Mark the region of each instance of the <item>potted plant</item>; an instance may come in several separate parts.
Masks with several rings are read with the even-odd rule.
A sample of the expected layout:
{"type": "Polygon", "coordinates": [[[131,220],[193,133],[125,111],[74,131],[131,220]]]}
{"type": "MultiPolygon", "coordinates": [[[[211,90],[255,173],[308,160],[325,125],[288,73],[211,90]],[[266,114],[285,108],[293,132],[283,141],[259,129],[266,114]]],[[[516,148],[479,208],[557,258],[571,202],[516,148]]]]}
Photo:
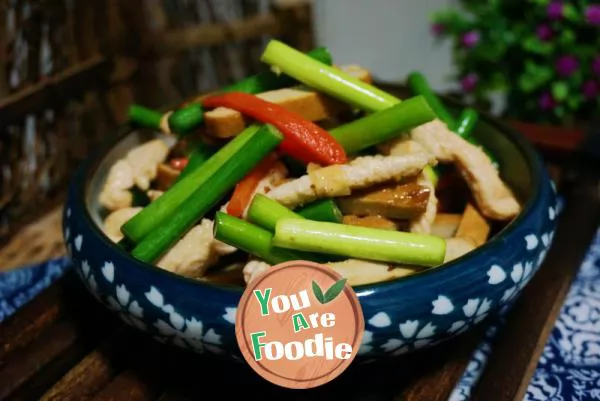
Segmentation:
{"type": "Polygon", "coordinates": [[[460,0],[460,7],[436,12],[432,17],[432,32],[440,41],[451,40],[453,45],[453,56],[457,71],[455,78],[460,84],[462,100],[480,107],[489,103],[490,95],[500,93],[504,100],[505,106],[502,115],[505,119],[515,121],[522,126],[551,125],[563,128],[583,128],[600,111],[600,2],[591,0],[563,1],[537,0],[460,0]]]}

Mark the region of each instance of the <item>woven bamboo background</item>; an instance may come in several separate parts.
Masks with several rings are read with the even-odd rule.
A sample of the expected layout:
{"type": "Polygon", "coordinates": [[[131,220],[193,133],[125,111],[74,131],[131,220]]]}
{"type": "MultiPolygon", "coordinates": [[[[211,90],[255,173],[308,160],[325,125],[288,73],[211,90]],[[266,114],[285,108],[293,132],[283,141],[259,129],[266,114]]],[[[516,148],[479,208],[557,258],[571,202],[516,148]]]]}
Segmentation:
{"type": "Polygon", "coordinates": [[[258,57],[266,40],[273,36],[303,50],[313,47],[310,3],[302,1],[239,0],[0,0],[0,245],[6,244],[19,227],[37,220],[44,213],[60,204],[71,171],[99,143],[116,134],[118,125],[125,121],[128,104],[135,102],[151,107],[160,107],[178,102],[195,94],[209,91],[253,73],[262,67],[258,57]]]}

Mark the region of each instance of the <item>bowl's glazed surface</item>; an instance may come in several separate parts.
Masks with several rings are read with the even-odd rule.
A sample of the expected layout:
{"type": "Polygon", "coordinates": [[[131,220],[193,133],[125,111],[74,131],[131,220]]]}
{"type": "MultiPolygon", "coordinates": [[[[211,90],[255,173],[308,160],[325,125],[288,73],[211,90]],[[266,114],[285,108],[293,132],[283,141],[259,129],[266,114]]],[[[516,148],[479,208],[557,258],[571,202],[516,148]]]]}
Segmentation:
{"type": "MultiPolygon", "coordinates": [[[[520,135],[487,117],[482,117],[475,135],[498,159],[503,177],[524,204],[522,214],[482,247],[442,267],[391,282],[355,287],[365,318],[365,333],[357,361],[385,355],[396,355],[437,343],[467,330],[514,299],[533,276],[543,260],[551,243],[556,223],[556,192],[539,157],[520,135]]],[[[239,360],[240,354],[235,335],[235,314],[243,288],[210,285],[175,275],[132,258],[108,239],[98,225],[101,221],[97,195],[110,166],[130,148],[158,134],[126,130],[118,143],[81,166],[73,178],[64,212],[64,236],[76,270],[87,288],[98,300],[119,314],[125,322],[147,332],[159,340],[197,351],[211,351],[239,360]]]]}

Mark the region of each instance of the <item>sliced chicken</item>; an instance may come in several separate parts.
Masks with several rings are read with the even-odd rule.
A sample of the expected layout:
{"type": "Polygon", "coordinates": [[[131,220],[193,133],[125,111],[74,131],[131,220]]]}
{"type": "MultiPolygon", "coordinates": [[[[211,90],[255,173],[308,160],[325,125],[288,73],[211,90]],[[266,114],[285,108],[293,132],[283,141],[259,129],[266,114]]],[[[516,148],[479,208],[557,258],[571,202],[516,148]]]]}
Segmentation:
{"type": "Polygon", "coordinates": [[[105,234],[115,243],[119,242],[124,236],[121,231],[121,226],[136,215],[136,214],[143,209],[140,207],[127,207],[125,208],[119,209],[109,214],[104,221],[103,229],[105,234]]]}
{"type": "Polygon", "coordinates": [[[435,188],[429,176],[422,172],[419,177],[417,183],[422,186],[429,189],[427,194],[428,196],[424,211],[417,217],[411,220],[409,227],[410,231],[415,233],[428,234],[430,233],[437,213],[438,200],[435,194],[435,188]]]}
{"type": "Polygon", "coordinates": [[[133,194],[128,190],[134,186],[133,172],[131,166],[124,160],[118,160],[111,168],[109,172],[105,183],[99,197],[99,201],[102,206],[111,211],[130,207],[133,202],[133,194]]]}
{"type": "Polygon", "coordinates": [[[467,183],[481,211],[486,217],[496,220],[508,220],[513,218],[520,212],[521,208],[513,193],[503,182],[488,156],[478,147],[471,144],[452,132],[438,119],[415,128],[411,132],[411,138],[420,144],[435,156],[440,162],[454,162],[467,183]]]}
{"type": "Polygon", "coordinates": [[[107,178],[99,197],[100,203],[110,211],[125,207],[131,206],[132,202],[132,196],[128,189],[132,188],[134,185],[144,191],[149,189],[151,181],[155,179],[157,174],[157,166],[166,159],[170,148],[162,141],[157,139],[145,143],[132,149],[125,157],[114,164],[109,171],[107,178]]]}
{"type": "Polygon", "coordinates": [[[159,190],[148,190],[146,193],[146,194],[150,200],[152,202],[159,198],[164,192],[159,190]]]}
{"type": "Polygon", "coordinates": [[[128,162],[132,169],[134,181],[137,187],[144,191],[148,189],[152,180],[156,178],[158,164],[163,162],[169,154],[169,148],[166,143],[158,139],[147,142],[131,150],[126,157],[126,161],[128,162]]]}
{"type": "Polygon", "coordinates": [[[266,271],[272,266],[263,261],[259,260],[251,260],[244,266],[243,271],[244,279],[247,284],[251,282],[256,278],[266,271]]]}
{"type": "Polygon", "coordinates": [[[424,182],[393,183],[353,192],[351,196],[338,198],[337,203],[343,213],[347,215],[370,216],[380,216],[392,219],[409,219],[416,218],[424,214],[428,206],[430,195],[433,189],[429,182],[424,182]]]}
{"type": "Polygon", "coordinates": [[[416,176],[427,164],[435,164],[435,160],[427,153],[417,153],[403,156],[383,156],[379,155],[359,157],[344,165],[334,165],[318,169],[295,180],[282,184],[271,191],[266,195],[290,208],[305,204],[324,197],[336,197],[349,195],[352,190],[361,189],[393,180],[399,180],[405,177],[416,176]]]}
{"type": "Polygon", "coordinates": [[[207,219],[203,219],[200,224],[194,227],[189,231],[158,261],[157,266],[166,270],[185,276],[194,278],[202,276],[206,270],[218,260],[218,254],[212,250],[211,246],[213,239],[213,228],[212,221],[207,219]]]}

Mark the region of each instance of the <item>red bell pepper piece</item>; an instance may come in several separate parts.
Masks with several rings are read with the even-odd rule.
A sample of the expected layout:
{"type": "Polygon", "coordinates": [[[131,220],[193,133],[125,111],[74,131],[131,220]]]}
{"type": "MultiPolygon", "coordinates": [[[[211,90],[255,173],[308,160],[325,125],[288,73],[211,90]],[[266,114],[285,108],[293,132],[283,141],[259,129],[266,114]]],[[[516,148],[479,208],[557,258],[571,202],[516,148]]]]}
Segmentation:
{"type": "Polygon", "coordinates": [[[188,158],[175,158],[170,161],[171,168],[172,167],[180,171],[181,171],[187,166],[188,162],[188,158]]]}
{"type": "Polygon", "coordinates": [[[277,153],[270,153],[249,173],[237,184],[232,195],[227,207],[227,214],[240,218],[242,217],[244,211],[252,199],[253,194],[262,179],[266,176],[278,159],[277,153]]]}
{"type": "Polygon", "coordinates": [[[283,107],[250,94],[234,92],[212,96],[203,99],[202,104],[206,108],[226,107],[240,112],[262,122],[271,124],[279,129],[285,137],[279,147],[281,151],[307,164],[311,162],[322,165],[343,164],[347,162],[347,157],[345,151],[339,142],[334,139],[327,131],[296,113],[289,111],[283,107]]]}

